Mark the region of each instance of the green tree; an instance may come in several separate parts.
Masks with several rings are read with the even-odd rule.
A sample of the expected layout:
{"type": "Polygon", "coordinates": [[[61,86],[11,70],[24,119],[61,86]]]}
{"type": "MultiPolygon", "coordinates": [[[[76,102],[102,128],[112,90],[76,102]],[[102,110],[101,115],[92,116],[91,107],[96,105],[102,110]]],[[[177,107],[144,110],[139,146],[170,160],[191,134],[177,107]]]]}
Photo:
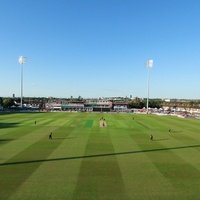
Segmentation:
{"type": "Polygon", "coordinates": [[[143,109],[141,108],[145,107],[145,102],[139,98],[135,98],[134,100],[129,102],[128,104],[128,108],[132,108],[143,109]]]}
{"type": "Polygon", "coordinates": [[[14,100],[11,98],[7,98],[3,99],[3,107],[5,108],[9,108],[14,105],[14,100]]]}
{"type": "Polygon", "coordinates": [[[41,99],[39,103],[39,110],[41,110],[45,109],[45,103],[44,99],[41,99]]]}
{"type": "Polygon", "coordinates": [[[162,106],[162,101],[160,100],[154,99],[156,100],[152,99],[154,100],[150,100],[149,103],[149,107],[154,108],[161,108],[162,106]]]}
{"type": "Polygon", "coordinates": [[[3,106],[3,99],[4,98],[0,97],[0,106],[3,106]]]}

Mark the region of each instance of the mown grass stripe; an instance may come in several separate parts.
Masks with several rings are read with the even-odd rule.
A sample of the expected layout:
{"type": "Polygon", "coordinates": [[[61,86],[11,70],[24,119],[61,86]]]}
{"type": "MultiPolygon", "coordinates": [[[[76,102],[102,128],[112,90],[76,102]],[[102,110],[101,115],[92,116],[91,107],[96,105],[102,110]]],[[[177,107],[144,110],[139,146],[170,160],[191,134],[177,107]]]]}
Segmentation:
{"type": "MultiPolygon", "coordinates": [[[[4,199],[11,195],[23,182],[40,166],[42,162],[34,162],[36,159],[45,161],[46,158],[61,144],[62,140],[49,140],[46,136],[42,135],[43,137],[39,138],[41,139],[30,145],[25,149],[13,157],[7,162],[10,163],[14,163],[19,161],[21,162],[25,162],[21,165],[15,165],[14,170],[14,174],[13,173],[13,169],[12,165],[1,165],[1,173],[6,174],[12,174],[14,175],[8,177],[6,176],[0,176],[0,186],[1,190],[0,192],[0,196],[4,199]],[[31,165],[27,165],[28,161],[31,157],[32,163],[31,165]],[[48,144],[51,143],[50,145],[48,144]]],[[[28,135],[30,140],[32,140],[31,135],[28,135]]]]}
{"type": "MultiPolygon", "coordinates": [[[[44,128],[38,129],[40,130],[36,129],[35,131],[30,131],[30,128],[28,132],[28,130],[24,130],[23,134],[24,135],[18,138],[15,138],[8,143],[2,146],[1,145],[0,152],[0,163],[6,162],[7,161],[22,151],[27,148],[38,140],[40,140],[43,136],[44,138],[44,134],[46,134],[51,130],[48,128],[42,127],[44,128]]],[[[13,137],[12,135],[11,139],[13,137]]]]}
{"type": "Polygon", "coordinates": [[[92,128],[93,124],[93,120],[87,120],[85,124],[85,127],[88,128],[92,128]]]}
{"type": "MultiPolygon", "coordinates": [[[[135,153],[116,155],[120,168],[127,194],[131,199],[155,199],[162,196],[163,193],[165,193],[167,187],[172,189],[173,188],[157,169],[151,162],[145,154],[144,155],[143,149],[140,149],[131,137],[127,134],[119,140],[115,137],[112,137],[112,142],[114,146],[116,152],[122,151],[125,149],[129,149],[129,152],[133,152],[135,153]],[[139,149],[136,151],[132,150],[134,149],[139,149]]],[[[145,152],[151,153],[153,152],[151,148],[145,152]]]]}
{"type": "MultiPolygon", "coordinates": [[[[200,175],[199,170],[198,170],[189,163],[185,162],[182,158],[175,153],[174,152],[175,149],[183,149],[192,147],[193,146],[183,147],[175,147],[174,146],[173,151],[162,151],[162,149],[166,149],[165,148],[160,141],[159,143],[152,142],[151,146],[152,145],[157,147],[156,148],[160,149],[161,153],[157,151],[151,151],[154,153],[150,154],[147,154],[147,152],[144,152],[148,157],[157,169],[173,186],[177,190],[174,192],[180,195],[181,199],[186,199],[190,198],[190,194],[188,194],[187,190],[192,187],[191,186],[191,180],[192,178],[195,185],[196,186],[192,189],[195,194],[197,194],[200,188],[199,184],[198,186],[200,175]],[[183,182],[181,182],[184,175],[185,174],[186,176],[183,182]],[[193,180],[194,177],[198,177],[194,179],[193,180]]],[[[143,144],[142,144],[132,135],[133,140],[135,141],[137,145],[141,147],[143,150],[144,146],[143,144]]],[[[199,144],[195,146],[198,148],[199,144]]]]}
{"type": "Polygon", "coordinates": [[[91,132],[86,148],[85,154],[84,158],[92,158],[91,153],[94,152],[98,153],[102,152],[100,156],[94,156],[93,159],[84,159],[81,164],[80,172],[76,188],[74,192],[73,199],[121,199],[119,200],[127,199],[126,192],[125,192],[120,170],[116,158],[112,155],[108,156],[109,153],[107,153],[107,156],[105,152],[111,152],[115,153],[110,138],[108,131],[106,129],[100,129],[95,132],[91,132]]]}
{"type": "MultiPolygon", "coordinates": [[[[43,200],[48,198],[48,200],[51,195],[50,199],[72,199],[74,190],[76,186],[78,176],[81,163],[81,159],[67,160],[62,160],[61,163],[59,159],[52,162],[42,162],[40,166],[26,180],[8,200],[17,200],[17,199],[21,200],[22,198],[27,199],[32,199],[43,200]],[[39,181],[40,185],[37,185],[39,181]]],[[[48,160],[60,157],[69,157],[75,155],[83,155],[85,151],[85,147],[87,143],[88,135],[89,137],[88,130],[87,132],[83,130],[84,137],[82,137],[82,132],[77,135],[77,131],[74,129],[70,129],[69,134],[66,138],[63,139],[61,144],[50,154],[46,160],[48,160]]]]}
{"type": "Polygon", "coordinates": [[[123,155],[147,153],[154,152],[166,151],[173,150],[177,150],[195,148],[200,148],[200,146],[198,143],[197,145],[183,146],[174,147],[166,148],[159,148],[151,149],[137,150],[123,151],[119,152],[107,153],[94,154],[86,155],[81,155],[65,157],[61,157],[45,159],[26,160],[22,161],[18,161],[1,163],[0,166],[13,165],[29,164],[33,163],[44,162],[51,162],[58,161],[71,160],[88,159],[101,157],[118,156],[123,155]]]}

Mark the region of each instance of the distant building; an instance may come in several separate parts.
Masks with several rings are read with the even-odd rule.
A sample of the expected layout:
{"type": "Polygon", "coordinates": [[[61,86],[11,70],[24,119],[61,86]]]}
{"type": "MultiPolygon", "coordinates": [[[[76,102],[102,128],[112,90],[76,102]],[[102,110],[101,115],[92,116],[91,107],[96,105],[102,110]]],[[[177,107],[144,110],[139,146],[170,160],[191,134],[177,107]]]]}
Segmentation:
{"type": "Polygon", "coordinates": [[[126,112],[128,109],[128,103],[126,102],[114,102],[113,105],[113,110],[117,112],[126,112]]]}
{"type": "Polygon", "coordinates": [[[61,109],[64,111],[84,111],[84,104],[82,103],[70,103],[66,104],[63,104],[61,105],[61,109]]]}
{"type": "Polygon", "coordinates": [[[86,109],[89,109],[93,111],[100,112],[110,112],[112,108],[112,102],[107,100],[97,100],[93,99],[95,100],[87,100],[84,105],[86,109]]]}
{"type": "Polygon", "coordinates": [[[45,108],[47,109],[45,110],[53,111],[57,111],[55,110],[60,111],[61,111],[61,104],[57,103],[46,103],[45,108]]]}
{"type": "Polygon", "coordinates": [[[168,99],[164,99],[165,102],[170,102],[172,100],[168,99]]]}

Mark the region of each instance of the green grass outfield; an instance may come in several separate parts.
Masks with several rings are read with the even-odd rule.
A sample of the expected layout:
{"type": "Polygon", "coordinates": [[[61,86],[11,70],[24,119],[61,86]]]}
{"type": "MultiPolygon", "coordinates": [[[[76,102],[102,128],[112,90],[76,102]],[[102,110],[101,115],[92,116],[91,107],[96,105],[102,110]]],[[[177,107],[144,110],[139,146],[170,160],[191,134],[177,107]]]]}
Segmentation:
{"type": "Polygon", "coordinates": [[[0,200],[49,200],[53,199],[58,200],[77,200],[81,199],[90,200],[168,200],[200,200],[200,121],[195,119],[183,119],[167,116],[144,115],[100,113],[20,113],[18,114],[0,114],[0,200]],[[99,121],[102,116],[106,119],[107,127],[99,128],[99,121]],[[53,139],[49,141],[48,136],[53,131],[53,139]],[[154,141],[148,140],[151,133],[154,137],[154,141]],[[171,136],[167,131],[172,128],[171,136]],[[35,120],[38,122],[35,126],[35,120]]]}

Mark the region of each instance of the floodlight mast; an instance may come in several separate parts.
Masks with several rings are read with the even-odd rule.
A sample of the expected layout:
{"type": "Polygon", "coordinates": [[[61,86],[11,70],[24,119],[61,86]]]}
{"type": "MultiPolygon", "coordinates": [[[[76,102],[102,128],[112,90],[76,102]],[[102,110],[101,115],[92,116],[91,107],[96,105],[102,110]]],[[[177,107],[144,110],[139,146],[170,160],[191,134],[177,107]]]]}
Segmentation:
{"type": "Polygon", "coordinates": [[[20,56],[18,60],[18,61],[21,66],[21,100],[20,105],[22,109],[23,106],[23,66],[26,62],[26,57],[22,56],[20,56]]]}
{"type": "Polygon", "coordinates": [[[154,60],[150,59],[148,60],[147,61],[146,66],[148,71],[147,84],[147,107],[146,105],[147,109],[147,115],[149,111],[149,89],[150,75],[150,70],[153,66],[153,61],[154,60]]]}

